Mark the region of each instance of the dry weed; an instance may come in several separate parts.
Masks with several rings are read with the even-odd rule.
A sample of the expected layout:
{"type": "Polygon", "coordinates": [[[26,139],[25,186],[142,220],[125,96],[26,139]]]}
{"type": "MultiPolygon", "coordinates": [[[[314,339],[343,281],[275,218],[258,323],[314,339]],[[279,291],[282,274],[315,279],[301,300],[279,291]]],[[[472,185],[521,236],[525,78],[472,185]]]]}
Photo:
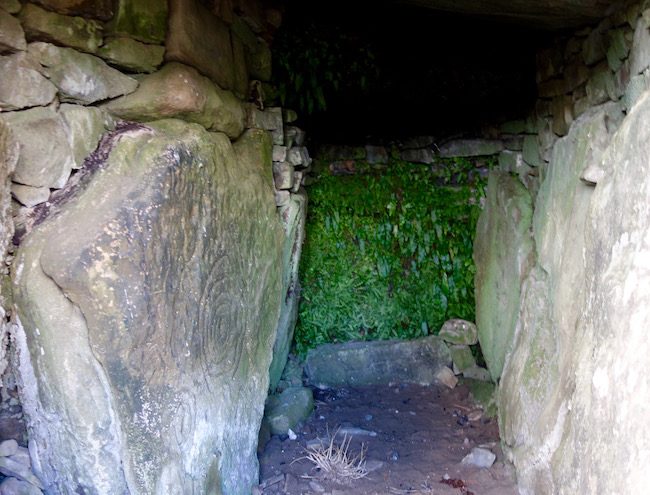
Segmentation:
{"type": "Polygon", "coordinates": [[[344,436],[342,441],[339,445],[335,441],[338,431],[331,435],[328,443],[310,447],[307,450],[307,455],[303,457],[313,463],[316,468],[320,470],[320,477],[333,481],[341,483],[346,483],[366,477],[369,474],[366,468],[365,451],[363,444],[360,452],[356,455],[352,455],[349,448],[352,437],[344,436]]]}

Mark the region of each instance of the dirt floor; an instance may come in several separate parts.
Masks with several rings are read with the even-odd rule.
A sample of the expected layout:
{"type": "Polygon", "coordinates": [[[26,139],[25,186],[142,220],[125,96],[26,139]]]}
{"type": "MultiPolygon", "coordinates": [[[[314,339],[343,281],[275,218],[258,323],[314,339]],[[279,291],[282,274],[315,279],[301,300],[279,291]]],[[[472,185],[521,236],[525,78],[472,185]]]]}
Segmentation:
{"type": "Polygon", "coordinates": [[[382,494],[515,495],[517,491],[512,467],[504,462],[499,445],[498,427],[495,419],[484,418],[472,402],[467,387],[461,384],[453,390],[402,384],[397,386],[315,391],[315,411],[296,433],[295,439],[273,436],[260,457],[260,478],[262,482],[256,493],[267,495],[277,494],[298,495],[304,494],[359,495],[382,494]],[[359,479],[334,480],[323,469],[319,469],[306,456],[315,449],[329,447],[332,435],[336,435],[332,447],[340,447],[345,439],[349,440],[348,457],[353,457],[363,451],[367,475],[359,479]],[[490,469],[461,464],[461,460],[479,445],[497,454],[497,459],[490,469]]]}

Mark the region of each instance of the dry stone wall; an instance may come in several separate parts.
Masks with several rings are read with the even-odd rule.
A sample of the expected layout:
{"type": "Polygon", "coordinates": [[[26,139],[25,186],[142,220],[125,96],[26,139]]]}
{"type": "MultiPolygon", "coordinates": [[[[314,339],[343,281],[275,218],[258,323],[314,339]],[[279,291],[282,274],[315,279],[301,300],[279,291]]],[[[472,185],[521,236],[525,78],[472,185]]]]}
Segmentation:
{"type": "Polygon", "coordinates": [[[261,89],[271,77],[271,53],[266,40],[279,25],[280,13],[251,0],[216,2],[149,0],[92,1],[2,0],[0,4],[0,246],[3,281],[0,292],[2,315],[0,431],[4,437],[13,436],[22,449],[0,456],[1,493],[205,493],[248,494],[257,482],[256,444],[267,391],[276,384],[286,361],[298,307],[298,264],[304,232],[306,197],[302,185],[311,161],[293,111],[267,107],[261,89]],[[7,430],[5,418],[13,425],[26,421],[28,432],[7,430]]]}
{"type": "Polygon", "coordinates": [[[648,250],[649,126],[650,6],[649,2],[620,4],[611,16],[594,26],[555,40],[552,46],[539,52],[537,77],[539,100],[529,118],[501,125],[501,138],[521,141],[522,149],[501,151],[498,170],[492,172],[486,205],[477,235],[475,258],[479,266],[476,281],[478,335],[493,377],[499,380],[499,417],[505,451],[516,467],[521,494],[633,493],[650,481],[647,469],[650,429],[637,419],[648,413],[648,340],[643,331],[650,323],[647,312],[648,284],[648,250]],[[532,201],[532,219],[528,212],[532,201]]]}

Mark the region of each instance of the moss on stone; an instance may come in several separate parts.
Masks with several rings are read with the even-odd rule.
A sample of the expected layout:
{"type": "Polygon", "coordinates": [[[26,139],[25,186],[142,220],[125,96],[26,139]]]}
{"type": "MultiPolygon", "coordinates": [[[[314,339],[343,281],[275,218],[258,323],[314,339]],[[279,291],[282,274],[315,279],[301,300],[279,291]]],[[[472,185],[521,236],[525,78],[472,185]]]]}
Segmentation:
{"type": "Polygon", "coordinates": [[[107,26],[107,32],[112,34],[129,36],[137,40],[148,43],[161,43],[165,41],[167,29],[168,5],[166,0],[119,0],[117,11],[113,19],[107,26]]]}

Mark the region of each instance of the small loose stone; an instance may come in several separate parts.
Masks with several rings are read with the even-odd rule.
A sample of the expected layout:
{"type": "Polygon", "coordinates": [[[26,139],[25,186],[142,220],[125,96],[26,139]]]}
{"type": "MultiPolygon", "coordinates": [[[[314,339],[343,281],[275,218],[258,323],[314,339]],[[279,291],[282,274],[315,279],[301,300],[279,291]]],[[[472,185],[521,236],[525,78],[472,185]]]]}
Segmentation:
{"type": "Polygon", "coordinates": [[[0,456],[5,457],[12,456],[17,452],[18,448],[18,442],[14,439],[4,440],[0,445],[0,456]]]}

